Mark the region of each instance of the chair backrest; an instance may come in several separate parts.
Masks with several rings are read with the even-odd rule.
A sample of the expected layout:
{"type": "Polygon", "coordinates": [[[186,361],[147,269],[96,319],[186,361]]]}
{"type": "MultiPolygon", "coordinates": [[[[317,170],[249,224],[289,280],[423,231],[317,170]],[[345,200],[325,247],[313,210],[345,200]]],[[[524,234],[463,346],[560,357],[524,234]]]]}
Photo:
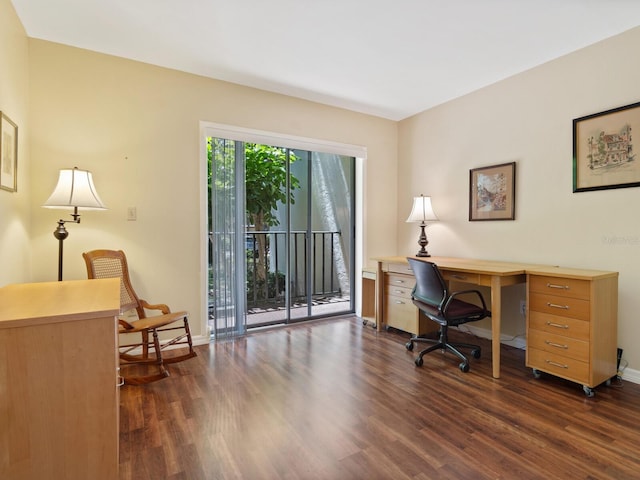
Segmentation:
{"type": "Polygon", "coordinates": [[[413,271],[416,280],[416,284],[412,293],[412,297],[420,301],[428,304],[441,310],[442,306],[448,295],[446,283],[436,264],[426,261],[419,260],[409,257],[407,259],[413,271]]]}
{"type": "Polygon", "coordinates": [[[86,264],[88,279],[121,278],[121,283],[120,295],[121,313],[135,308],[139,315],[141,308],[139,300],[131,285],[126,257],[123,251],[105,250],[93,250],[82,254],[86,264]]]}

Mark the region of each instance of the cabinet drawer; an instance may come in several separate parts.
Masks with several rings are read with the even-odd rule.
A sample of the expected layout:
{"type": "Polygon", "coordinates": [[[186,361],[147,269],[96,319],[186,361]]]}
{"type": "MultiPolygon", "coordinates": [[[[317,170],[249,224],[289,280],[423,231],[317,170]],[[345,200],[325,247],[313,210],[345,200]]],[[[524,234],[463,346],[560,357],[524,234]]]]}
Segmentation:
{"type": "Polygon", "coordinates": [[[412,300],[411,294],[413,290],[412,288],[408,288],[399,286],[391,285],[387,285],[385,288],[385,294],[394,296],[405,299],[412,300]]]}
{"type": "Polygon", "coordinates": [[[527,366],[533,368],[585,385],[589,383],[589,364],[575,359],[571,359],[535,348],[527,347],[527,366]]]}
{"type": "Polygon", "coordinates": [[[556,277],[531,275],[529,279],[530,291],[535,292],[558,296],[584,299],[588,300],[590,297],[590,281],[586,280],[582,280],[556,277]]]}
{"type": "Polygon", "coordinates": [[[589,300],[585,300],[574,298],[543,294],[534,292],[530,294],[530,311],[536,311],[560,316],[580,319],[585,320],[589,320],[590,314],[590,304],[589,300]]]}
{"type": "Polygon", "coordinates": [[[395,264],[391,263],[386,266],[389,273],[397,273],[408,276],[413,277],[413,272],[411,268],[407,263],[401,264],[395,264]]]}
{"type": "Polygon", "coordinates": [[[527,339],[527,345],[531,347],[553,353],[571,359],[579,360],[587,363],[589,359],[589,343],[585,341],[579,340],[534,329],[530,329],[527,339]]]}
{"type": "Polygon", "coordinates": [[[390,315],[394,312],[401,314],[411,314],[416,317],[417,307],[413,303],[410,297],[408,298],[392,295],[386,294],[384,300],[384,304],[385,308],[383,312],[385,316],[390,315]]]}
{"type": "Polygon", "coordinates": [[[405,298],[392,295],[385,295],[383,314],[383,323],[390,327],[415,334],[419,334],[418,310],[411,300],[405,298]]]}
{"type": "Polygon", "coordinates": [[[479,274],[474,274],[461,272],[441,270],[443,277],[447,283],[454,281],[468,283],[476,285],[480,285],[479,274]]]}
{"type": "Polygon", "coordinates": [[[392,287],[402,287],[407,288],[411,290],[415,285],[415,277],[405,275],[389,273],[385,275],[385,283],[386,289],[392,287]]]}
{"type": "Polygon", "coordinates": [[[582,320],[559,316],[535,311],[531,311],[529,317],[529,328],[569,337],[579,340],[589,341],[590,327],[590,322],[582,320]]]}

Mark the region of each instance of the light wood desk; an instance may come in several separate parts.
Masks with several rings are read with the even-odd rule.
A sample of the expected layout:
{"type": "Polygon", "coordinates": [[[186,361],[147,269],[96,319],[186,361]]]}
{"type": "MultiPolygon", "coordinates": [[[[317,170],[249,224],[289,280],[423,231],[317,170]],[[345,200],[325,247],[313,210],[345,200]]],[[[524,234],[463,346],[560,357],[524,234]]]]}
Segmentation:
{"type": "MultiPolygon", "coordinates": [[[[490,287],[491,291],[490,307],[492,314],[491,318],[492,330],[492,372],[494,378],[500,378],[500,343],[501,321],[501,288],[507,286],[526,282],[526,272],[528,268],[535,268],[536,265],[520,263],[516,263],[448,257],[415,257],[415,258],[436,263],[447,281],[458,281],[478,285],[490,287]]],[[[384,327],[383,314],[385,293],[384,292],[384,272],[391,272],[413,274],[405,257],[380,257],[374,259],[377,263],[376,298],[376,324],[379,331],[384,327]]]]}
{"type": "MultiPolygon", "coordinates": [[[[542,371],[582,384],[586,395],[592,396],[594,387],[616,375],[618,272],[569,268],[543,265],[445,257],[415,258],[437,264],[447,282],[456,281],[490,287],[491,291],[492,357],[492,373],[494,378],[500,378],[501,294],[501,287],[522,283],[527,283],[526,317],[527,347],[526,364],[537,372],[542,371]]],[[[375,257],[377,263],[376,282],[376,323],[379,331],[388,323],[396,323],[394,298],[406,309],[410,300],[410,279],[415,282],[406,257],[375,257]],[[397,289],[402,292],[395,296],[395,282],[406,283],[397,289]]],[[[408,325],[399,321],[400,326],[408,325]]]]}

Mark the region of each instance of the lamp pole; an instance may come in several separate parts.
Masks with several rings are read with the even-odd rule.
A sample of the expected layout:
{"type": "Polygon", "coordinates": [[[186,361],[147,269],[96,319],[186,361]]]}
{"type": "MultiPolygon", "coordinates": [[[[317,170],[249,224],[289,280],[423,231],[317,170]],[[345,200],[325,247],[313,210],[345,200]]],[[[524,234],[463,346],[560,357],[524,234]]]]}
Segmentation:
{"type": "Polygon", "coordinates": [[[58,221],[58,225],[56,229],[53,233],[55,238],[59,240],[58,271],[58,281],[62,281],[63,271],[63,244],[64,240],[68,237],[68,232],[65,227],[65,221],[61,219],[58,221]]]}

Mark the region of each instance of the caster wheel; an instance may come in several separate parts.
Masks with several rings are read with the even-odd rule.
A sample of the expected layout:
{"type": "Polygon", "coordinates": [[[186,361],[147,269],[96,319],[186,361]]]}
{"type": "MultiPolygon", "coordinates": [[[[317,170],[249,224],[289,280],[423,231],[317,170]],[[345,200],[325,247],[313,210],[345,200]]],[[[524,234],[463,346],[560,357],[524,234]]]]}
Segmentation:
{"type": "Polygon", "coordinates": [[[412,351],[414,347],[413,342],[410,341],[405,344],[405,346],[408,351],[412,351]]]}
{"type": "Polygon", "coordinates": [[[468,364],[463,362],[459,366],[460,370],[464,373],[466,373],[468,372],[470,368],[468,364]]]}
{"type": "Polygon", "coordinates": [[[610,387],[612,383],[612,379],[608,379],[605,383],[605,385],[609,387],[609,385],[610,387]]]}
{"type": "Polygon", "coordinates": [[[583,390],[585,394],[588,398],[594,397],[595,395],[595,391],[591,388],[587,386],[583,386],[583,390]]]}
{"type": "Polygon", "coordinates": [[[423,358],[421,357],[417,357],[415,360],[415,365],[419,367],[421,367],[423,364],[423,358]]]}
{"type": "Polygon", "coordinates": [[[539,379],[541,376],[541,372],[538,370],[534,368],[532,371],[534,378],[539,379]]]}
{"type": "Polygon", "coordinates": [[[481,357],[481,350],[479,349],[474,349],[471,353],[473,357],[473,358],[478,359],[481,357]]]}

